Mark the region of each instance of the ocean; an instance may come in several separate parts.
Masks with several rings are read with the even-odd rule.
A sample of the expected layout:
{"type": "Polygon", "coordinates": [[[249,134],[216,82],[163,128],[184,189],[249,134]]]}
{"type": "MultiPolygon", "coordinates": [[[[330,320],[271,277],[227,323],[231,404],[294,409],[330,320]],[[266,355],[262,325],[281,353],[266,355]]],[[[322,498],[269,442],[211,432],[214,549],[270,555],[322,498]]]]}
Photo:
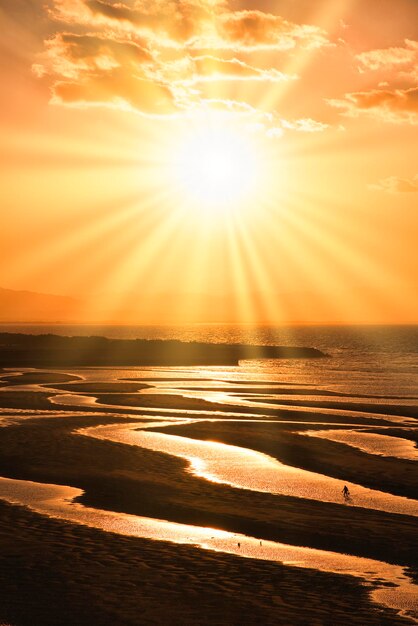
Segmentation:
{"type": "Polygon", "coordinates": [[[261,375],[284,381],[312,385],[354,395],[359,394],[372,394],[386,396],[418,397],[418,325],[408,326],[258,326],[227,324],[201,324],[169,326],[153,326],[30,324],[19,325],[3,324],[0,328],[1,332],[44,334],[48,333],[70,336],[100,336],[123,339],[154,339],[192,341],[220,343],[242,343],[266,345],[304,346],[319,348],[328,356],[323,359],[287,359],[240,362],[240,370],[244,373],[261,375]]]}

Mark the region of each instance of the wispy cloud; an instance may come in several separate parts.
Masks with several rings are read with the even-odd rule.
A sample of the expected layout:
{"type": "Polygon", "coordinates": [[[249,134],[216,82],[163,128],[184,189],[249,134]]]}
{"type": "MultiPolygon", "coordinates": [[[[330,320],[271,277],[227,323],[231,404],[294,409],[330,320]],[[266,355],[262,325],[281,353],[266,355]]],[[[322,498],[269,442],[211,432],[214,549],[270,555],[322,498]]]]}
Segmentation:
{"type": "Polygon", "coordinates": [[[300,132],[306,132],[310,133],[317,132],[321,132],[329,128],[329,125],[322,122],[317,121],[310,118],[304,118],[292,121],[288,120],[281,120],[281,124],[284,129],[289,129],[294,130],[300,132]]]}
{"type": "Polygon", "coordinates": [[[329,104],[342,110],[343,114],[352,117],[356,117],[364,114],[389,122],[401,124],[407,123],[414,125],[418,124],[418,87],[407,89],[374,89],[367,91],[346,94],[343,99],[328,100],[329,104]]]}
{"type": "MultiPolygon", "coordinates": [[[[250,81],[280,82],[298,79],[296,75],[290,75],[273,68],[267,68],[267,69],[255,67],[241,60],[235,58],[229,59],[224,59],[209,55],[201,55],[203,56],[188,57],[183,59],[181,63],[173,63],[174,69],[173,75],[176,76],[176,69],[178,80],[191,84],[200,82],[217,81],[223,80],[227,81],[231,80],[250,81]]],[[[170,64],[167,64],[165,70],[168,75],[170,68],[170,64]]]]}
{"type": "Polygon", "coordinates": [[[285,50],[295,48],[298,44],[308,48],[317,48],[330,43],[324,31],[315,26],[296,24],[288,21],[279,16],[259,11],[224,12],[216,22],[216,28],[219,39],[219,46],[236,47],[241,50],[252,51],[259,49],[274,49],[285,50]]]}
{"type": "Polygon", "coordinates": [[[405,39],[403,46],[385,48],[366,51],[357,55],[356,58],[359,64],[359,71],[362,73],[369,71],[383,73],[385,74],[386,79],[393,80],[401,79],[415,83],[418,79],[418,41],[405,39]]]}
{"type": "Polygon", "coordinates": [[[389,193],[418,193],[418,174],[412,178],[405,178],[394,176],[389,177],[381,180],[374,184],[369,185],[370,189],[381,191],[389,193]]]}

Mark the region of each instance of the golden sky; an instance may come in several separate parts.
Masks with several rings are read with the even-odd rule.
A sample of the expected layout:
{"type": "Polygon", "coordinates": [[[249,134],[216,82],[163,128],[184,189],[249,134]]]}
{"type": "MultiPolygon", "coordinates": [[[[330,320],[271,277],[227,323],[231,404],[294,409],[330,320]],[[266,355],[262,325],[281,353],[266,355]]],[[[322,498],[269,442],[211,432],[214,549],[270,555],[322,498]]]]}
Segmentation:
{"type": "Polygon", "coordinates": [[[0,6],[1,151],[0,224],[0,287],[74,296],[85,300],[81,319],[107,318],[124,321],[178,321],[223,319],[271,322],[290,321],[418,322],[418,0],[284,0],[268,1],[179,0],[149,2],[145,0],[3,0],[0,6]]]}

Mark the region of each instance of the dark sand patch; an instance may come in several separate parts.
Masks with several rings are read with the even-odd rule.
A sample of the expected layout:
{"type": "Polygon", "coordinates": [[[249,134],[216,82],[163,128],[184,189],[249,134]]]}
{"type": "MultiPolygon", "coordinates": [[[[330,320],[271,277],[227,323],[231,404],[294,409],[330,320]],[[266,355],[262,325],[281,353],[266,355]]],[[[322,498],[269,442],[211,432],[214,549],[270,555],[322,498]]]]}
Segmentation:
{"type": "Polygon", "coordinates": [[[326,400],[297,400],[277,399],[271,398],[267,399],[261,399],[254,397],[253,402],[267,402],[272,404],[313,407],[344,410],[351,411],[357,411],[399,416],[407,417],[418,418],[418,406],[397,405],[391,404],[386,405],[381,403],[370,404],[366,403],[334,402],[326,400]]]}
{"type": "Polygon", "coordinates": [[[114,382],[109,383],[107,382],[81,382],[76,384],[68,383],[52,385],[55,389],[78,393],[90,393],[94,394],[107,393],[127,393],[136,392],[146,388],[150,388],[152,386],[144,383],[114,382]]]}
{"type": "Polygon", "coordinates": [[[413,429],[409,427],[403,428],[394,428],[386,429],[372,428],[368,428],[363,432],[368,432],[372,433],[388,435],[404,439],[407,439],[414,442],[418,445],[418,423],[417,426],[413,429]]]}
{"type": "MultiPolygon", "coordinates": [[[[12,391],[0,391],[0,408],[11,409],[36,410],[69,411],[75,414],[97,413],[98,411],[112,415],[116,412],[114,408],[101,407],[93,405],[80,407],[69,404],[56,404],[49,399],[61,394],[57,393],[48,392],[12,391]]],[[[155,412],[149,411],[145,409],[140,411],[129,407],[123,408],[123,413],[134,415],[142,414],[147,415],[155,415],[155,412]]],[[[183,413],[178,413],[178,417],[183,417],[183,413]]],[[[174,412],[173,416],[177,416],[174,412]]],[[[65,392],[61,391],[62,395],[65,392]]]]}
{"type": "Polygon", "coordinates": [[[226,626],[257,623],[285,626],[334,626],[338,624],[358,626],[402,626],[411,623],[389,610],[383,610],[370,603],[365,587],[352,577],[335,575],[206,551],[191,547],[119,536],[43,517],[25,509],[0,503],[0,583],[2,590],[0,618],[19,626],[110,626],[137,626],[141,624],[195,625],[217,624],[226,626]]]}
{"type": "Polygon", "coordinates": [[[73,407],[54,406],[49,400],[54,394],[50,392],[4,391],[0,391],[0,407],[3,408],[26,409],[31,410],[53,410],[55,409],[64,410],[68,409],[72,411],[73,407]]]}
{"type": "Polygon", "coordinates": [[[6,383],[7,386],[18,385],[36,384],[59,383],[65,383],[69,381],[82,380],[80,376],[61,373],[49,372],[27,372],[14,376],[6,377],[1,379],[1,384],[6,383]]]}
{"type": "MultiPolygon", "coordinates": [[[[225,405],[198,398],[189,398],[176,393],[158,394],[150,394],[141,395],[127,394],[111,394],[113,395],[101,394],[98,397],[98,402],[105,404],[117,405],[121,404],[126,406],[145,407],[186,410],[221,411],[227,410],[230,411],[241,412],[241,407],[225,405]]],[[[249,412],[248,407],[243,407],[245,412],[249,412]]]]}
{"type": "Polygon", "coordinates": [[[182,382],[206,382],[206,381],[210,382],[214,379],[202,378],[192,378],[194,377],[186,378],[180,378],[175,375],[171,377],[150,377],[146,378],[141,376],[136,378],[120,378],[121,381],[156,382],[175,382],[173,383],[182,382]]]}

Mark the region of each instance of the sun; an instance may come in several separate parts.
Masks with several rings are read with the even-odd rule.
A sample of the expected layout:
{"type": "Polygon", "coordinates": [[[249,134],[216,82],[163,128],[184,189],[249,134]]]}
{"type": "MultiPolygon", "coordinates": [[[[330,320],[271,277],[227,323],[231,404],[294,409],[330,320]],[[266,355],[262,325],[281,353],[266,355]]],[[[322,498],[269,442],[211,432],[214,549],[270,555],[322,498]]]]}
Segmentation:
{"type": "Polygon", "coordinates": [[[184,198],[193,203],[197,207],[203,209],[209,209],[213,212],[238,209],[245,204],[255,189],[258,171],[258,165],[256,155],[256,149],[248,133],[241,133],[223,126],[219,127],[207,126],[198,129],[194,129],[183,138],[176,147],[173,163],[173,170],[175,178],[184,198]]]}

